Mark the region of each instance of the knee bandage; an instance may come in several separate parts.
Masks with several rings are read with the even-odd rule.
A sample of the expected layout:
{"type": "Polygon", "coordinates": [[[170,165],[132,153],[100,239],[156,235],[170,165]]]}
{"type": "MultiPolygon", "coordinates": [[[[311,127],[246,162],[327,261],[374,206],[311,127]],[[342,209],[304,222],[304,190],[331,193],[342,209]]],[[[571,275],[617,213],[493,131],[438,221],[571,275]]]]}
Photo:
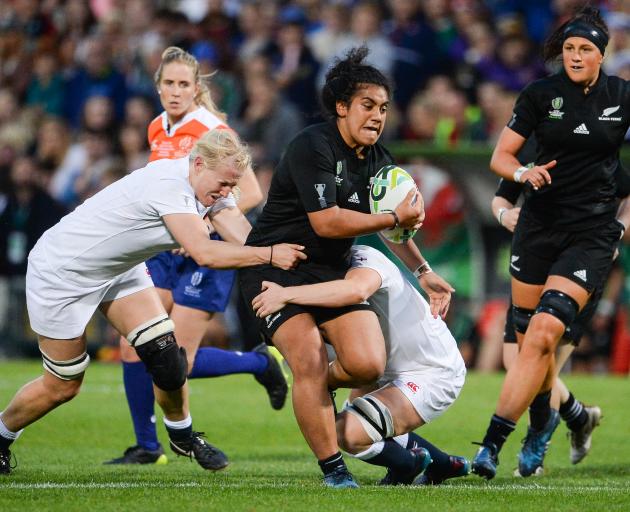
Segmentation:
{"type": "Polygon", "coordinates": [[[533,309],[523,308],[512,304],[512,315],[514,327],[515,331],[521,334],[524,334],[535,311],[533,309]]]}
{"type": "Polygon", "coordinates": [[[165,314],[136,328],[127,336],[127,340],[135,348],[138,355],[144,363],[156,386],[165,391],[173,391],[182,387],[186,380],[188,371],[188,365],[185,348],[177,346],[174,334],[174,324],[165,314]]]}
{"type": "Polygon", "coordinates": [[[391,413],[385,404],[373,396],[368,395],[356,398],[352,402],[345,410],[356,415],[367,433],[374,442],[394,436],[394,425],[391,413]]]}
{"type": "Polygon", "coordinates": [[[74,380],[80,378],[86,370],[90,361],[90,357],[86,352],[75,358],[65,361],[53,360],[42,351],[43,365],[44,369],[58,378],[64,380],[74,380]]]}
{"type": "Polygon", "coordinates": [[[554,316],[564,323],[565,327],[570,326],[574,321],[579,311],[579,305],[575,300],[563,292],[556,290],[547,290],[543,294],[535,312],[536,314],[543,312],[554,316]]]}

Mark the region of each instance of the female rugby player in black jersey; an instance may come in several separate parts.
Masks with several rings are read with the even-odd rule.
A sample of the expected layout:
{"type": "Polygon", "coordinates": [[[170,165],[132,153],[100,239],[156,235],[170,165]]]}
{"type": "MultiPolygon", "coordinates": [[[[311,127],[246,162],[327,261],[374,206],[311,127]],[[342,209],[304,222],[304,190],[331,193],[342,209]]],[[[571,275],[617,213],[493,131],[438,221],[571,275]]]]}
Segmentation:
{"type": "MultiPolygon", "coordinates": [[[[626,227],[615,219],[617,209],[615,171],[619,165],[619,149],[629,125],[630,113],[630,83],[617,77],[607,76],[601,69],[608,38],[608,30],[597,9],[587,6],[555,31],[546,42],[544,53],[547,62],[562,56],[562,69],[556,74],[531,84],[519,95],[512,119],[502,133],[491,159],[491,169],[505,179],[525,183],[528,190],[514,233],[510,269],[512,278],[513,318],[519,339],[520,352],[507,373],[495,413],[472,465],[473,471],[488,479],[495,477],[499,451],[520,417],[532,402],[538,406],[549,401],[554,374],[554,353],[559,340],[606,276],[618,242],[626,227]],[[538,149],[535,164],[532,168],[521,167],[516,155],[532,132],[537,137],[538,149]]],[[[519,456],[519,473],[531,473],[542,459],[549,439],[559,420],[556,413],[539,419],[529,434],[531,449],[519,456]]]]}
{"type": "MultiPolygon", "coordinates": [[[[384,127],[389,103],[390,87],[384,75],[375,68],[362,62],[368,51],[363,47],[351,51],[328,72],[322,94],[323,105],[332,121],[310,126],[298,134],[289,145],[274,175],[265,207],[249,236],[247,244],[263,245],[295,240],[305,247],[309,259],[295,271],[275,273],[270,265],[259,266],[251,272],[240,273],[241,289],[248,303],[261,292],[262,281],[269,281],[288,286],[342,279],[350,264],[350,250],[354,237],[391,228],[396,225],[411,228],[420,226],[424,216],[421,196],[412,191],[393,213],[369,215],[369,183],[380,168],[393,162],[391,155],[378,141],[384,127]]],[[[297,421],[324,474],[324,483],[331,487],[357,487],[339,452],[336,438],[333,406],[328,389],[352,387],[373,381],[382,374],[385,364],[384,342],[376,316],[366,302],[354,306],[327,308],[290,305],[281,311],[260,320],[260,330],[280,351],[286,359],[294,375],[293,404],[297,421]],[[335,348],[338,359],[329,365],[320,330],[335,348]]],[[[441,278],[433,273],[413,242],[392,247],[394,251],[409,268],[414,270],[429,298],[433,315],[446,314],[453,289],[441,278]]]]}

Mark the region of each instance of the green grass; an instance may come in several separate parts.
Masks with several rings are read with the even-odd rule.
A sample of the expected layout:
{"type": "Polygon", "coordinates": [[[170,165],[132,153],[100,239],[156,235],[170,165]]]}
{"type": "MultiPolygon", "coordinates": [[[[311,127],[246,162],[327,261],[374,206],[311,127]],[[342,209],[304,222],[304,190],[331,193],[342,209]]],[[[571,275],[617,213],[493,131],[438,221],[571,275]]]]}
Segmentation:
{"type": "MultiPolygon", "coordinates": [[[[166,466],[119,467],[101,465],[102,461],[120,454],[132,442],[132,432],[122,387],[121,370],[117,365],[91,364],[81,395],[28,428],[13,448],[19,465],[9,477],[0,477],[0,511],[158,511],[302,511],[306,510],[365,511],[529,510],[539,512],[555,510],[630,510],[630,422],[628,380],[609,377],[567,377],[566,382],[578,397],[601,406],[606,416],[595,434],[593,452],[579,466],[570,465],[564,425],[559,427],[547,457],[545,477],[515,480],[511,475],[525,427],[521,423],[502,451],[498,477],[489,483],[472,476],[435,488],[381,488],[375,485],[384,470],[351,459],[348,464],[362,486],[361,490],[333,491],[322,488],[318,466],[300,435],[289,406],[277,413],[269,408],[265,393],[250,375],[192,381],[191,404],[195,428],[206,431],[210,440],[222,448],[232,459],[228,470],[215,474],[205,472],[193,462],[170,455],[166,466]]],[[[498,395],[502,375],[470,375],[458,402],[442,417],[419,432],[449,452],[471,456],[476,449],[469,442],[481,439],[498,395]]],[[[17,388],[41,372],[40,362],[0,362],[0,407],[5,405],[17,388]]],[[[165,442],[164,428],[159,425],[161,440],[165,442]]]]}

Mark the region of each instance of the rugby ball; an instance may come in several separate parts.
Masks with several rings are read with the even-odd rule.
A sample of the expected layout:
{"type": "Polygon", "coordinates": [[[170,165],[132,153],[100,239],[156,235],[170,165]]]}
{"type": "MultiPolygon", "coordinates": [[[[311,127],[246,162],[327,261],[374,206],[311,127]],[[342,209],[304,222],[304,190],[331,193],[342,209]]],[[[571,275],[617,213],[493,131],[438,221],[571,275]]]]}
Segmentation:
{"type": "MultiPolygon", "coordinates": [[[[370,188],[369,204],[371,213],[381,213],[392,212],[403,201],[411,189],[416,189],[416,185],[412,177],[403,169],[395,165],[388,165],[383,167],[377,172],[372,181],[370,188]]],[[[399,227],[395,228],[381,231],[381,233],[386,239],[395,243],[403,243],[415,236],[416,230],[406,229],[399,227]]]]}

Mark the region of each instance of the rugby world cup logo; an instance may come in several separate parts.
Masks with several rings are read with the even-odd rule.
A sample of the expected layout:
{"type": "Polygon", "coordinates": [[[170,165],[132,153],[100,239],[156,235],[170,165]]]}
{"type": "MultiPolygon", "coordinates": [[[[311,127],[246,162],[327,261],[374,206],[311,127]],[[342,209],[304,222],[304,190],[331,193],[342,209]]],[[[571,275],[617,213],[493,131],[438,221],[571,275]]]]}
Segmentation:
{"type": "Polygon", "coordinates": [[[203,274],[200,272],[194,272],[191,277],[190,281],[192,286],[197,287],[201,282],[203,278],[203,274]]]}
{"type": "Polygon", "coordinates": [[[563,104],[563,97],[557,97],[551,100],[551,105],[553,110],[549,111],[549,118],[554,119],[561,120],[564,114],[560,109],[562,108],[563,104]]]}

